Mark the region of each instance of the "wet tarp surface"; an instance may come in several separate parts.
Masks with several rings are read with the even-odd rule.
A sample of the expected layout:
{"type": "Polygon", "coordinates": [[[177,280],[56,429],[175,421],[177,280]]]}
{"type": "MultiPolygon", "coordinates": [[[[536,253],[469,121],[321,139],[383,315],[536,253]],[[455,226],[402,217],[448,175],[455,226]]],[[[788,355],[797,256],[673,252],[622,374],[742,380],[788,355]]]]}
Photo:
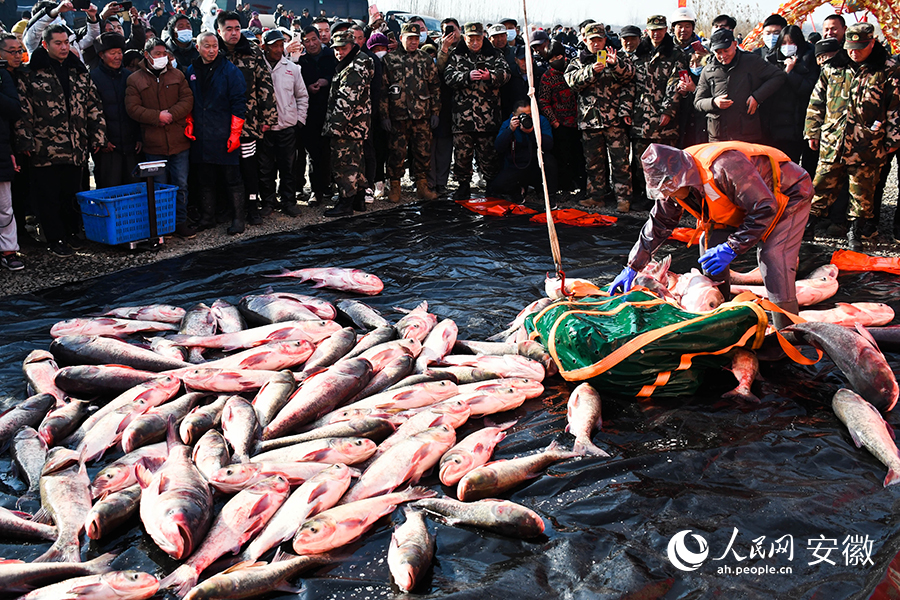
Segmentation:
{"type": "MultiPolygon", "coordinates": [[[[735,384],[727,370],[710,374],[699,395],[671,400],[639,401],[604,397],[602,430],[593,440],[613,455],[611,459],[583,458],[556,464],[544,476],[505,495],[543,515],[546,536],[530,542],[428,521],[438,540],[433,572],[417,590],[424,597],[473,598],[868,598],[900,548],[900,487],[882,488],[886,468],[865,450],[856,448],[830,408],[831,395],[846,380],[827,359],[810,368],[782,363],[763,364],[758,405],[736,404],[719,398],[735,384]],[[686,530],[673,547],[692,570],[680,570],[667,558],[670,539],[686,530]]],[[[272,288],[338,300],[348,295],[289,280],[262,278],[284,267],[340,266],[360,268],[376,274],[386,283],[383,295],[362,299],[396,321],[394,306],[411,308],[424,299],[439,318],[455,318],[462,338],[481,339],[505,327],[521,307],[542,295],[544,274],[552,269],[545,226],[529,223],[527,217],[483,218],[451,203],[431,203],[335,222],[296,233],[249,241],[27,296],[6,298],[0,307],[0,401],[6,406],[26,393],[20,363],[30,349],[49,347],[51,324],[109,307],[163,302],[187,307],[221,297],[236,303],[242,295],[272,288]]],[[[303,579],[303,597],[370,599],[396,596],[385,560],[393,522],[403,521],[399,510],[347,550],[344,562],[311,572],[303,579]]],[[[626,216],[613,227],[598,229],[560,227],[559,236],[568,276],[612,278],[620,270],[641,222],[626,216]]],[[[546,381],[547,393],[496,421],[519,420],[494,456],[505,459],[544,448],[555,439],[570,447],[573,439],[564,432],[569,385],[557,377],[546,381]]],[[[114,566],[168,573],[176,564],[156,548],[135,518],[114,537],[84,545],[85,557],[108,551],[122,552],[114,566]]],[[[884,301],[899,309],[900,278],[882,273],[841,274],[841,289],[833,301],[884,301]]],[[[12,507],[25,488],[12,474],[8,452],[0,460],[0,505],[12,507]]],[[[49,544],[18,544],[0,539],[0,557],[31,560],[46,550],[49,544]]],[[[675,271],[682,272],[696,265],[696,250],[672,243],[675,271]]],[[[801,275],[829,259],[831,248],[811,248],[801,255],[801,275]]],[[[735,266],[749,270],[756,258],[741,257],[735,266]]],[[[482,423],[480,419],[459,430],[459,440],[482,423]]],[[[436,475],[424,481],[440,490],[436,475]]],[[[32,501],[21,508],[33,512],[39,507],[32,501]]],[[[896,370],[900,355],[887,355],[896,370]]],[[[102,464],[120,456],[111,452],[102,464]]],[[[92,476],[103,464],[90,466],[92,476]]]]}

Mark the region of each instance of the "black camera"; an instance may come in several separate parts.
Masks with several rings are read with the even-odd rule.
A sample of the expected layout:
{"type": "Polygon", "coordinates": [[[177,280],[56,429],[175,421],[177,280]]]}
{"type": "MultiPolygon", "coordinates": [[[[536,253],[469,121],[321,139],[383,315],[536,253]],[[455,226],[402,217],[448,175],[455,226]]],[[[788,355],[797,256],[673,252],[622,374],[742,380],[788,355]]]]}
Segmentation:
{"type": "Polygon", "coordinates": [[[518,116],[520,126],[524,129],[531,129],[533,126],[533,121],[531,115],[523,113],[518,116]]]}

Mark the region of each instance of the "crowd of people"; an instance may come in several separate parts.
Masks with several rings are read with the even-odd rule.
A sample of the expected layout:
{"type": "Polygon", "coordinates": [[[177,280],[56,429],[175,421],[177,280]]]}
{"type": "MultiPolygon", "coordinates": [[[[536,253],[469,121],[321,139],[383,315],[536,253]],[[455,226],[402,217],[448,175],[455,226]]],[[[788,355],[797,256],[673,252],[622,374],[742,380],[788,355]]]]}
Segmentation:
{"type": "MultiPolygon", "coordinates": [[[[650,209],[641,157],[652,143],[684,148],[707,142],[739,141],[776,147],[813,176],[815,195],[805,236],[809,239],[828,219],[830,234],[844,236],[853,250],[875,236],[885,180],[900,137],[898,65],[868,22],[847,27],[842,15],[828,16],[820,34],[808,37],[778,14],[765,19],[762,49],[744,52],[735,36],[735,18],[719,15],[708,38],[698,36],[695,14],[687,7],[615,31],[596,21],[525,32],[512,17],[489,25],[446,18],[431,32],[422,18],[411,16],[403,22],[376,14],[366,23],[276,9],[268,30],[249,5],[202,16],[196,0],[178,4],[169,15],[161,2],[146,13],[116,3],[84,9],[85,26],[70,29],[73,3],[42,1],[0,37],[0,189],[0,264],[11,271],[24,268],[17,241],[30,238],[25,217],[34,216],[51,253],[66,258],[83,244],[82,223],[73,198],[93,181],[97,189],[134,183],[134,167],[142,160],[167,160],[165,182],[177,186],[175,235],[185,238],[224,222],[233,235],[279,211],[297,217],[305,206],[329,205],[326,216],[349,215],[381,196],[398,203],[407,168],[418,198],[430,200],[447,195],[451,171],[456,184],[453,199],[468,199],[477,184],[488,194],[522,202],[529,187],[540,188],[539,152],[553,199],[599,209],[609,203],[620,212],[650,209]],[[526,63],[530,54],[539,114],[532,114],[526,63]]],[[[900,238],[900,223],[895,216],[893,235],[900,238]]]]}

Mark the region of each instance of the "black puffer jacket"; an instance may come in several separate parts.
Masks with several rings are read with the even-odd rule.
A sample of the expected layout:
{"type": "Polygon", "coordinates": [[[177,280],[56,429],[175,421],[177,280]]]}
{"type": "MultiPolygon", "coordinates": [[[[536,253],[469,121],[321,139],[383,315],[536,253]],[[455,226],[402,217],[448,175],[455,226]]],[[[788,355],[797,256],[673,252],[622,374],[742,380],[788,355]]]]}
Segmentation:
{"type": "MultiPolygon", "coordinates": [[[[806,112],[811,94],[819,77],[819,68],[816,62],[813,49],[809,48],[803,55],[799,57],[790,73],[786,73],[786,83],[762,105],[763,123],[767,141],[783,140],[792,141],[802,141],[806,112]]],[[[766,60],[783,71],[785,67],[785,58],[777,50],[766,55],[766,60]]]]}
{"type": "Polygon", "coordinates": [[[12,144],[12,128],[20,115],[21,107],[15,81],[6,69],[1,69],[0,74],[0,182],[12,181],[15,174],[11,157],[13,153],[12,144]]]}
{"type": "Polygon", "coordinates": [[[136,144],[139,140],[140,132],[139,125],[128,116],[125,106],[126,82],[132,71],[124,68],[114,71],[101,62],[98,66],[91,71],[91,78],[100,96],[107,129],[107,140],[115,146],[116,151],[126,154],[134,154],[136,144]]]}

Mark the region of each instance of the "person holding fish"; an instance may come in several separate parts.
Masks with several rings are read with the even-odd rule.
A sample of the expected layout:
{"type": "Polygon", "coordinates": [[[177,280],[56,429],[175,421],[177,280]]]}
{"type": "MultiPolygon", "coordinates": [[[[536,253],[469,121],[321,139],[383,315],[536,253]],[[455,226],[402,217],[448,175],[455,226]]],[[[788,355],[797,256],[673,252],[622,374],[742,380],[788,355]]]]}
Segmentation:
{"type": "MultiPolygon", "coordinates": [[[[610,293],[630,291],[638,271],[647,265],[655,251],[667,240],[686,210],[697,219],[697,228],[691,243],[698,242],[700,247],[699,263],[707,276],[717,282],[726,300],[730,297],[729,266],[736,257],[756,247],[759,266],[770,301],[786,311],[796,314],[799,309],[795,286],[797,259],[814,192],[809,174],[778,149],[756,144],[731,141],[696,145],[683,150],[660,144],[651,144],[641,157],[649,195],[656,202],[629,255],[627,265],[611,284],[610,293]]],[[[774,323],[779,329],[791,323],[784,315],[774,314],[774,323]]]]}

